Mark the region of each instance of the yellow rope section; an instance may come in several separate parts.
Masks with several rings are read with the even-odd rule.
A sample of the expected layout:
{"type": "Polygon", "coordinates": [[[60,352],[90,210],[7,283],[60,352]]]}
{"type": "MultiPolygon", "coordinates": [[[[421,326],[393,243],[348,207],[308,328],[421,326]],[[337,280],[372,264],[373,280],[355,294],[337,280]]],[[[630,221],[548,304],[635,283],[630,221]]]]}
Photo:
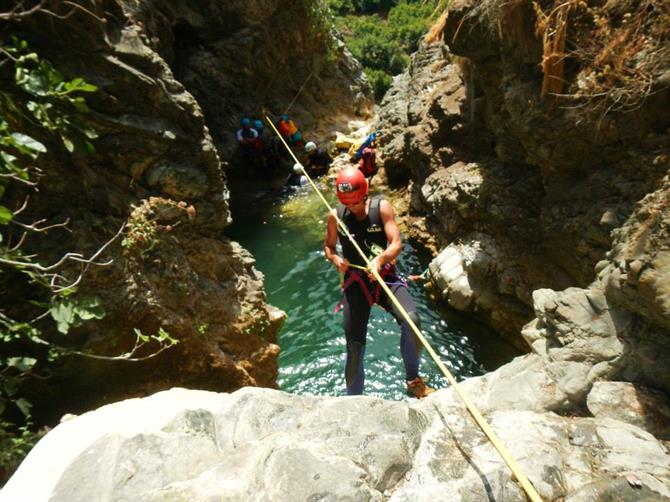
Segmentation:
{"type": "Polygon", "coordinates": [[[338,225],[354,246],[379,284],[408,323],[416,335],[463,402],[475,421],[499,453],[525,491],[531,502],[542,502],[540,496],[492,429],[477,408],[462,390],[454,378],[425,338],[381,277],[376,269],[372,267],[370,262],[349,232],[347,227],[339,218],[300,162],[278,131],[273,123],[266,114],[265,118],[275,132],[297,164],[299,164],[309,182],[330,212],[334,214],[338,225]]]}

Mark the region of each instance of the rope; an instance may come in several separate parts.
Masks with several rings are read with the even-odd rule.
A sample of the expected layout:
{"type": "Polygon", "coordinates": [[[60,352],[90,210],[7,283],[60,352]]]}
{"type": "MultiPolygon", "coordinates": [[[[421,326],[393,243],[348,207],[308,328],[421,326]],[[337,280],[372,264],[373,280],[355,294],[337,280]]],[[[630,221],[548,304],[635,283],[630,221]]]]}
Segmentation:
{"type": "Polygon", "coordinates": [[[287,114],[290,109],[300,94],[307,83],[313,75],[314,72],[312,71],[305,80],[290,103],[286,109],[283,113],[284,115],[287,114]]]}
{"type": "Polygon", "coordinates": [[[295,161],[300,167],[307,179],[329,211],[334,214],[338,225],[356,249],[379,284],[408,323],[415,334],[463,402],[477,424],[491,442],[523,488],[531,502],[543,502],[538,493],[495,433],[491,428],[478,409],[460,387],[455,379],[443,363],[382,278],[376,268],[372,267],[371,263],[350,233],[344,223],[338,218],[336,213],[306,171],[303,165],[296,157],[275,126],[266,115],[266,119],[295,161]]]}

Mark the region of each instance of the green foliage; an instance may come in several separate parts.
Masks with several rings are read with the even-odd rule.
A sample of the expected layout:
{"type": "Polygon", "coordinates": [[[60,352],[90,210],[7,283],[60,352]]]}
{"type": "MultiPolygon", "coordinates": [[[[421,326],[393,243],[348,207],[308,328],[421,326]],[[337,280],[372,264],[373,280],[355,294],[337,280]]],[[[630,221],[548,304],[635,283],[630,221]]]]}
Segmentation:
{"type": "Polygon", "coordinates": [[[328,3],[330,9],[335,15],[344,16],[356,12],[356,9],[352,0],[329,0],[328,3]]]}
{"type": "Polygon", "coordinates": [[[70,328],[79,326],[85,321],[93,319],[102,319],[105,313],[98,298],[92,297],[79,297],[75,298],[69,295],[65,297],[55,296],[52,300],[52,305],[50,309],[50,315],[56,321],[58,331],[63,334],[67,334],[70,328]]]}
{"type": "Polygon", "coordinates": [[[0,421],[0,481],[2,481],[3,475],[13,472],[30,450],[44,434],[44,432],[33,432],[31,422],[17,428],[5,421],[0,421]]]}
{"type": "Polygon", "coordinates": [[[279,43],[296,44],[295,51],[300,54],[306,55],[322,53],[326,54],[326,62],[333,63],[337,57],[337,45],[335,40],[330,36],[332,21],[328,4],[322,0],[294,0],[278,11],[272,19],[272,24],[278,27],[296,24],[295,20],[299,18],[301,30],[296,33],[286,32],[287,39],[276,41],[279,43]]]}
{"type": "MultiPolygon", "coordinates": [[[[0,116],[0,145],[4,149],[0,151],[0,172],[3,176],[0,180],[0,198],[4,193],[7,185],[13,176],[17,180],[27,182],[29,179],[29,171],[20,164],[19,156],[31,160],[35,160],[39,154],[46,151],[45,146],[30,136],[20,133],[11,131],[8,123],[0,116]],[[16,155],[9,153],[11,151],[15,152],[16,155]]],[[[13,218],[13,212],[8,208],[0,204],[0,225],[8,225],[13,218]]],[[[0,91],[0,98],[4,97],[0,91]]]]}
{"type": "Polygon", "coordinates": [[[404,68],[407,62],[406,57],[397,41],[393,39],[392,34],[379,16],[374,15],[365,17],[347,17],[347,25],[358,35],[347,41],[348,47],[366,69],[370,68],[384,71],[392,75],[400,73],[404,68]]]}
{"type": "Polygon", "coordinates": [[[332,11],[338,15],[357,14],[368,14],[373,13],[386,12],[399,2],[396,0],[329,0],[329,4],[332,11]]]}
{"type": "Polygon", "coordinates": [[[376,98],[379,102],[391,86],[393,77],[384,71],[383,70],[367,69],[364,71],[373,89],[376,98]]]}
{"type": "Polygon", "coordinates": [[[196,327],[196,332],[200,337],[204,337],[207,335],[209,328],[209,324],[207,323],[199,323],[196,327]]]}
{"type": "Polygon", "coordinates": [[[153,340],[159,343],[162,347],[169,346],[173,346],[179,343],[179,340],[174,338],[166,331],[161,327],[160,327],[157,334],[153,335],[146,335],[142,333],[142,331],[136,328],[134,330],[138,342],[136,345],[135,351],[140,346],[153,340]]]}
{"type": "Polygon", "coordinates": [[[159,244],[159,240],[157,235],[159,228],[155,220],[150,217],[151,207],[140,206],[134,210],[129,218],[126,235],[122,242],[122,246],[127,254],[137,252],[142,256],[149,252],[159,244]]]}
{"type": "Polygon", "coordinates": [[[435,6],[435,2],[415,3],[405,3],[403,2],[394,7],[389,13],[387,21],[389,29],[391,32],[394,40],[396,40],[405,52],[411,53],[417,50],[421,37],[425,34],[429,27],[429,17],[433,11],[435,6]]]}
{"type": "MultiPolygon", "coordinates": [[[[84,98],[79,94],[94,92],[97,88],[80,78],[68,80],[49,63],[30,50],[26,42],[13,37],[9,43],[0,44],[0,54],[7,56],[2,63],[13,65],[13,85],[5,86],[0,91],[0,193],[0,202],[11,184],[34,186],[34,165],[47,150],[45,144],[26,133],[37,134],[48,139],[56,137],[69,152],[79,147],[86,151],[94,150],[90,140],[98,135],[89,127],[76,123],[76,117],[88,110],[84,98]]],[[[40,267],[33,257],[24,256],[19,247],[10,248],[3,236],[4,231],[0,235],[0,257],[3,261],[3,267],[13,268],[26,274],[37,284],[48,285],[48,281],[41,280],[40,267]]],[[[0,203],[0,227],[12,225],[15,214],[5,205],[0,203]]],[[[12,323],[5,318],[0,325],[11,332],[31,334],[33,330],[25,330],[22,323],[12,323]]]]}
{"type": "Polygon", "coordinates": [[[242,334],[247,335],[257,335],[257,334],[265,331],[271,324],[270,320],[266,317],[254,316],[253,321],[247,324],[245,328],[242,330],[242,334]]]}
{"type": "MultiPolygon", "coordinates": [[[[84,98],[79,94],[95,92],[98,88],[80,78],[68,80],[48,62],[30,50],[26,42],[13,37],[11,43],[1,48],[14,59],[14,82],[17,94],[0,92],[0,110],[15,118],[18,124],[22,119],[58,138],[68,151],[72,152],[76,149],[91,152],[95,150],[90,140],[97,138],[96,131],[76,118],[89,111],[84,98]]],[[[14,135],[9,135],[15,139],[14,144],[8,144],[20,153],[34,160],[35,154],[46,152],[46,147],[30,137],[23,134],[20,140],[14,135]]]]}
{"type": "Polygon", "coordinates": [[[401,73],[409,62],[409,54],[417,50],[422,36],[428,30],[431,16],[444,1],[439,0],[329,0],[330,10],[341,17],[336,18],[336,25],[344,34],[346,43],[354,56],[360,61],[375,92],[376,99],[380,100],[391,85],[393,75],[401,73]]]}
{"type": "MultiPolygon", "coordinates": [[[[90,304],[85,307],[86,299],[80,304],[66,297],[73,291],[52,292],[48,275],[34,257],[25,255],[19,247],[10,247],[5,238],[5,230],[14,223],[15,214],[3,201],[10,184],[34,186],[34,165],[47,150],[46,144],[32,136],[37,134],[47,139],[55,138],[69,151],[79,148],[88,151],[94,150],[90,140],[96,137],[95,131],[77,122],[76,117],[89,110],[81,93],[95,92],[96,87],[79,78],[68,80],[49,63],[30,50],[26,42],[13,37],[9,43],[0,45],[0,53],[5,56],[4,64],[13,64],[13,83],[0,90],[0,199],[0,247],[1,273],[6,277],[11,272],[18,272],[26,275],[33,287],[27,299],[37,308],[49,303],[53,304],[52,313],[60,331],[65,333],[70,325],[75,325],[88,317],[102,314],[90,304]]],[[[26,347],[41,346],[40,354],[48,360],[56,356],[57,350],[46,341],[33,321],[11,318],[0,311],[0,374],[2,378],[0,388],[0,414],[10,405],[20,411],[26,418],[30,416],[30,403],[17,395],[20,384],[38,365],[38,359],[26,347]]]]}
{"type": "Polygon", "coordinates": [[[25,399],[17,396],[18,388],[23,376],[30,372],[37,362],[36,358],[26,357],[9,357],[7,358],[0,358],[0,365],[3,377],[0,381],[0,414],[2,414],[10,403],[17,407],[20,412],[26,417],[30,417],[31,404],[25,399]]]}
{"type": "MultiPolygon", "coordinates": [[[[40,230],[39,224],[28,225],[20,222],[16,213],[11,208],[18,196],[37,187],[38,165],[49,150],[60,145],[68,152],[92,152],[94,148],[91,141],[97,137],[96,132],[81,119],[89,110],[83,95],[94,92],[98,89],[81,78],[67,79],[48,62],[30,49],[25,41],[13,38],[8,44],[0,40],[0,64],[10,77],[0,89],[0,286],[13,289],[20,285],[22,292],[0,309],[0,418],[0,450],[0,483],[12,471],[38,438],[30,429],[31,403],[20,395],[21,384],[27,378],[37,374],[46,375],[49,363],[64,354],[82,354],[59,346],[51,335],[44,335],[53,321],[58,332],[66,334],[71,327],[80,326],[84,321],[103,318],[104,312],[97,298],[74,296],[74,287],[54,287],[64,276],[60,265],[42,265],[37,256],[29,255],[7,237],[13,227],[29,234],[40,230]],[[9,424],[7,417],[16,422],[22,414],[23,425],[9,424]],[[10,192],[14,198],[13,204],[4,201],[10,192]],[[5,310],[7,306],[13,310],[11,315],[5,310]]],[[[167,346],[176,343],[165,331],[149,338],[167,346]]]]}

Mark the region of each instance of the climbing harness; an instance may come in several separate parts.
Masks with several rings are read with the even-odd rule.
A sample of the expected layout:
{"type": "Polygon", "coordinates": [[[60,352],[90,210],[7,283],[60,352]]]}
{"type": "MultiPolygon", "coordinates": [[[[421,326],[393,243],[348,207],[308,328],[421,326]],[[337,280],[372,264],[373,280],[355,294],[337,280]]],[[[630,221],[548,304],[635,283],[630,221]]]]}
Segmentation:
{"type": "MultiPolygon", "coordinates": [[[[355,222],[353,229],[347,219],[352,217],[352,213],[342,204],[337,207],[337,217],[345,222],[345,224],[350,232],[365,234],[363,242],[357,242],[361,247],[369,252],[368,261],[372,261],[376,257],[382,254],[384,250],[378,243],[387,241],[383,228],[380,210],[381,198],[375,197],[369,201],[368,220],[369,224],[364,229],[356,227],[362,222],[355,222]]],[[[352,284],[357,284],[361,289],[370,307],[380,303],[382,289],[377,281],[370,281],[367,267],[350,261],[348,266],[353,266],[354,270],[348,270],[340,275],[341,297],[333,313],[338,313],[344,304],[345,292],[352,284]]],[[[393,263],[387,263],[380,269],[380,275],[388,286],[407,286],[398,276],[393,263]]],[[[356,253],[356,249],[350,249],[349,242],[344,234],[339,236],[343,241],[342,253],[351,260],[352,253],[356,253]]]]}
{"type": "MultiPolygon", "coordinates": [[[[347,279],[342,282],[341,287],[342,296],[334,310],[334,313],[338,313],[344,305],[344,293],[346,289],[355,283],[359,285],[370,306],[374,304],[379,304],[382,290],[380,285],[377,281],[373,292],[371,292],[368,283],[366,283],[364,274],[369,270],[361,266],[350,264],[348,265],[360,270],[355,270],[347,271],[347,279]]],[[[391,264],[386,264],[382,269],[380,274],[387,286],[407,286],[406,282],[396,275],[394,266],[391,264]],[[393,278],[398,280],[389,281],[385,279],[388,277],[393,278]]]]}
{"type": "Polygon", "coordinates": [[[543,502],[539,495],[519,466],[479,411],[459,385],[403,307],[392,292],[381,276],[350,233],[347,227],[330,205],[288,145],[268,116],[266,114],[265,118],[284,145],[296,163],[300,164],[304,174],[318,196],[328,209],[330,213],[334,213],[338,226],[347,237],[365,262],[367,269],[375,278],[380,286],[407,322],[415,334],[462,401],[477,424],[484,433],[513,473],[513,475],[523,488],[531,502],[543,502]]]}

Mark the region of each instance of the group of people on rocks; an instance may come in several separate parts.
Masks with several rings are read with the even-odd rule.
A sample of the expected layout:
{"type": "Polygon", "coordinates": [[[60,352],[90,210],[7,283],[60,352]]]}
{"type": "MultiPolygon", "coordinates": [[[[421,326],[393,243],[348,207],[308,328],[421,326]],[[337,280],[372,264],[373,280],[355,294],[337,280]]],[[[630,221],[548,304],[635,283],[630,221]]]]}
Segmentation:
{"type": "Polygon", "coordinates": [[[244,162],[258,162],[265,168],[270,171],[275,170],[279,167],[283,149],[278,139],[271,134],[267,133],[264,126],[264,122],[260,119],[253,119],[245,116],[240,119],[240,128],[236,131],[235,135],[238,145],[240,154],[244,162]]]}
{"type": "MultiPolygon", "coordinates": [[[[236,137],[242,157],[246,161],[251,160],[255,157],[266,168],[270,171],[276,170],[280,165],[281,160],[285,155],[285,150],[279,139],[272,132],[265,133],[266,129],[262,120],[245,117],[240,120],[240,127],[236,132],[236,137]]],[[[284,114],[280,116],[275,124],[277,130],[283,139],[290,147],[302,149],[305,155],[303,163],[309,175],[317,177],[327,173],[333,159],[325,149],[317,146],[313,141],[304,142],[302,134],[299,128],[289,116],[284,114]]],[[[300,186],[307,183],[306,177],[301,181],[302,171],[298,163],[285,183],[290,186],[300,186]]]]}
{"type": "MultiPolygon", "coordinates": [[[[285,181],[285,187],[299,187],[309,183],[306,174],[312,177],[319,177],[325,175],[329,169],[333,159],[326,149],[317,145],[313,140],[305,143],[300,129],[288,115],[284,114],[279,116],[274,125],[286,144],[295,149],[301,149],[304,154],[302,164],[296,163],[285,181]]],[[[240,120],[240,127],[236,132],[236,138],[241,152],[246,162],[254,156],[269,172],[278,170],[286,152],[281,140],[265,128],[264,123],[261,119],[252,119],[246,116],[240,120]]],[[[374,132],[350,152],[352,162],[357,164],[358,168],[369,182],[377,172],[376,159],[376,148],[375,141],[378,133],[374,132]]]]}
{"type": "Polygon", "coordinates": [[[330,154],[323,148],[317,146],[315,142],[310,141],[305,144],[304,149],[305,157],[302,165],[298,162],[293,167],[293,171],[286,180],[285,186],[305,186],[308,182],[307,177],[304,175],[302,166],[311,177],[319,177],[325,175],[328,171],[333,160],[330,154]]]}
{"type": "MultiPolygon", "coordinates": [[[[254,151],[261,154],[272,142],[275,138],[269,134],[265,134],[265,126],[263,120],[259,119],[252,119],[245,116],[240,119],[240,127],[236,132],[236,139],[240,148],[245,151],[254,151]]],[[[294,121],[287,115],[281,115],[275,126],[286,142],[290,145],[299,147],[303,146],[302,133],[296,125],[294,121]]]]}

